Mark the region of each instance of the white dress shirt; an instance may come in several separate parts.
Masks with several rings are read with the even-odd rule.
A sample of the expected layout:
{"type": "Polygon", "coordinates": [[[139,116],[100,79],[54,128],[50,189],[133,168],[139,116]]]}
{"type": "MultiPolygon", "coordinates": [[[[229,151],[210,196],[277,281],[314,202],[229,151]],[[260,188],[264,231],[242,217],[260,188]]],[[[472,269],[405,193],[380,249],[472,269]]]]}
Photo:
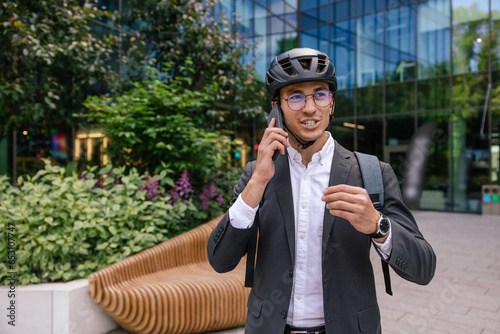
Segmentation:
{"type": "MultiPolygon", "coordinates": [[[[292,294],[287,317],[287,323],[297,327],[310,327],[324,325],[324,319],[322,273],[322,246],[323,222],[325,210],[325,204],[321,199],[324,189],[329,186],[330,172],[334,153],[335,143],[330,133],[328,133],[328,139],[321,151],[314,154],[311,161],[306,168],[302,163],[302,157],[298,151],[291,146],[287,148],[288,152],[293,202],[295,222],[295,264],[292,294]]],[[[251,228],[258,208],[251,208],[242,200],[241,194],[229,210],[230,223],[236,228],[251,228]]],[[[384,258],[388,258],[392,248],[392,230],[384,244],[374,243],[378,248],[384,258]]]]}

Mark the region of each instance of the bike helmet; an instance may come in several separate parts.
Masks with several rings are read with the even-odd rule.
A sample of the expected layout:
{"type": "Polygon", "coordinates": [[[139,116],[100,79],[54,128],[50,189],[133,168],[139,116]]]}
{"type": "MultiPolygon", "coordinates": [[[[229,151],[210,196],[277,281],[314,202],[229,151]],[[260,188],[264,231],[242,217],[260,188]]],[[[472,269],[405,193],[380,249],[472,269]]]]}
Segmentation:
{"type": "Polygon", "coordinates": [[[333,95],[337,89],[337,80],[334,66],[331,60],[325,53],[309,48],[294,48],[294,49],[284,52],[274,58],[266,74],[266,88],[269,95],[273,100],[277,97],[280,89],[286,86],[299,83],[313,81],[318,81],[327,82],[333,95]]]}

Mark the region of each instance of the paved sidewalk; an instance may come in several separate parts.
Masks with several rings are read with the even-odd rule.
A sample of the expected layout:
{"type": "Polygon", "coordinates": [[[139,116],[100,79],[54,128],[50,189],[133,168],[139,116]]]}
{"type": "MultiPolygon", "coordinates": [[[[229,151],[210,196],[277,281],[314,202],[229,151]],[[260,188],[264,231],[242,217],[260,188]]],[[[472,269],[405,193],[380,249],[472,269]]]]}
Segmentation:
{"type": "MultiPolygon", "coordinates": [[[[437,270],[433,281],[427,286],[420,286],[401,279],[391,269],[391,273],[393,297],[386,295],[379,257],[372,250],[372,255],[382,320],[383,334],[412,334],[416,333],[437,334],[500,334],[500,216],[484,216],[473,214],[415,211],[414,215],[424,236],[433,247],[437,256],[437,270]]],[[[222,331],[216,334],[244,334],[243,327],[222,331]]],[[[112,334],[122,334],[126,332],[118,330],[112,334]]]]}
{"type": "Polygon", "coordinates": [[[383,278],[379,262],[373,256],[376,273],[377,287],[382,319],[382,327],[384,334],[426,333],[439,334],[449,333],[486,334],[500,333],[500,216],[484,216],[472,214],[429,212],[413,212],[420,229],[433,248],[437,256],[437,268],[435,276],[429,286],[421,286],[402,280],[391,270],[391,276],[394,296],[387,295],[384,291],[383,278]]]}

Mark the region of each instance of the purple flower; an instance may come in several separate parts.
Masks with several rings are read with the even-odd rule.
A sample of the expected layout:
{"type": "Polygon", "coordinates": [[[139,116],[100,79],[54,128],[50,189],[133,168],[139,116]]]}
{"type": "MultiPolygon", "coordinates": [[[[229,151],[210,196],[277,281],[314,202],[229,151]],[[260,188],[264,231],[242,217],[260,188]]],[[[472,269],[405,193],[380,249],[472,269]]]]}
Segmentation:
{"type": "Polygon", "coordinates": [[[217,193],[213,184],[214,183],[211,183],[208,189],[204,189],[201,194],[200,196],[202,209],[205,211],[209,209],[210,201],[215,198],[218,203],[221,204],[224,200],[222,197],[222,193],[217,193]]]}
{"type": "Polygon", "coordinates": [[[180,197],[194,193],[194,191],[190,182],[187,172],[186,168],[178,181],[177,181],[175,185],[175,189],[179,194],[180,197]]]}
{"type": "Polygon", "coordinates": [[[156,201],[161,193],[161,189],[160,184],[156,177],[152,180],[151,181],[149,177],[146,177],[145,182],[145,184],[139,189],[146,192],[146,197],[147,199],[152,201],[156,201]]]}
{"type": "Polygon", "coordinates": [[[166,203],[171,204],[180,199],[184,197],[183,202],[187,204],[191,203],[186,199],[192,196],[191,195],[194,191],[191,184],[186,170],[185,169],[180,178],[176,182],[173,189],[167,191],[169,192],[171,199],[166,203]]]}
{"type": "Polygon", "coordinates": [[[219,193],[216,199],[216,200],[221,206],[224,203],[224,199],[222,195],[222,193],[223,192],[219,193]]]}

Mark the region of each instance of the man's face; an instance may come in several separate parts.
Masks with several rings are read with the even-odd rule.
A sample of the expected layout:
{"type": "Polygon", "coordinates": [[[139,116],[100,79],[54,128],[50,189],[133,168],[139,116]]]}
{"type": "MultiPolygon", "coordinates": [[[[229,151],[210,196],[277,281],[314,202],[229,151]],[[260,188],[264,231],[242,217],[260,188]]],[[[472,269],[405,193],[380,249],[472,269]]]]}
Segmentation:
{"type": "MultiPolygon", "coordinates": [[[[324,107],[319,107],[313,100],[313,95],[319,91],[324,90],[329,90],[328,84],[324,82],[304,82],[306,83],[295,84],[282,88],[280,92],[280,102],[283,112],[286,125],[299,139],[306,141],[311,141],[316,140],[323,136],[326,129],[330,121],[330,113],[333,112],[333,99],[329,98],[329,103],[324,107]],[[290,108],[288,103],[283,99],[288,99],[293,93],[300,93],[306,96],[306,101],[305,105],[301,110],[295,111],[290,108]]],[[[295,140],[293,136],[289,136],[291,143],[296,145],[295,140]]]]}

